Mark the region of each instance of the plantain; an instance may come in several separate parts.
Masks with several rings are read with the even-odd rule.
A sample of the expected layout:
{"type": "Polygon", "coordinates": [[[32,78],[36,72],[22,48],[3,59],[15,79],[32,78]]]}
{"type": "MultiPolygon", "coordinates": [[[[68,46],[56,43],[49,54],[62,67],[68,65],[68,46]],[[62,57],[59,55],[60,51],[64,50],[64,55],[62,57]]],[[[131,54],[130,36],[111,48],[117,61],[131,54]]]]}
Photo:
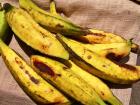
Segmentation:
{"type": "Polygon", "coordinates": [[[44,29],[37,24],[27,12],[22,9],[13,7],[9,4],[5,4],[6,16],[6,18],[11,28],[16,35],[18,37],[28,45],[44,54],[65,59],[67,59],[69,58],[69,54],[68,53],[64,48],[61,43],[57,40],[55,35],[44,29]]]}
{"type": "Polygon", "coordinates": [[[5,62],[5,63],[9,69],[9,70],[15,79],[21,87],[30,97],[32,99],[38,104],[44,105],[49,104],[62,104],[66,105],[70,104],[70,101],[62,94],[58,91],[52,86],[44,80],[36,73],[34,71],[27,63],[5,44],[4,44],[2,40],[0,38],[0,49],[3,59],[5,62]]]}
{"type": "Polygon", "coordinates": [[[45,79],[58,88],[62,91],[69,95],[78,101],[85,105],[106,105],[101,99],[91,86],[86,82],[79,76],[72,72],[68,67],[57,61],[47,58],[35,55],[31,57],[31,64],[35,71],[45,79]]]}
{"type": "MultiPolygon", "coordinates": [[[[51,13],[49,13],[43,10],[37,6],[30,0],[19,0],[20,4],[20,6],[29,12],[30,14],[37,22],[48,30],[54,33],[61,33],[63,35],[68,36],[72,36],[79,40],[86,42],[93,43],[98,43],[102,44],[109,43],[119,43],[126,42],[126,40],[122,37],[121,36],[110,33],[106,33],[106,32],[100,30],[84,28],[77,26],[65,18],[56,13],[55,3],[51,1],[50,8],[51,13]]],[[[134,43],[133,42],[131,49],[132,52],[137,53],[140,46],[134,43]]]]}
{"type": "Polygon", "coordinates": [[[101,56],[109,58],[115,60],[119,60],[129,55],[129,54],[131,50],[131,45],[132,45],[130,40],[126,41],[128,42],[116,43],[102,44],[90,44],[77,42],[83,45],[81,46],[83,46],[92,51],[100,55],[101,56]]]}
{"type": "Polygon", "coordinates": [[[98,93],[98,94],[104,101],[110,105],[122,105],[122,104],[113,94],[107,85],[98,78],[97,77],[90,74],[79,67],[74,63],[73,62],[69,60],[70,64],[71,64],[70,68],[72,71],[73,72],[80,76],[80,77],[88,83],[95,89],[96,93],[98,93]]]}
{"type": "MultiPolygon", "coordinates": [[[[112,33],[108,33],[100,30],[95,29],[91,29],[89,30],[93,33],[92,34],[88,34],[84,36],[76,37],[76,39],[78,39],[80,41],[92,44],[102,44],[117,43],[123,43],[127,42],[127,40],[120,36],[112,33]]],[[[134,43],[132,43],[131,50],[132,52],[137,53],[139,48],[139,45],[138,45],[134,43]]]]}
{"type": "Polygon", "coordinates": [[[91,51],[85,47],[81,44],[73,40],[67,39],[66,37],[62,36],[59,35],[58,38],[65,47],[71,54],[71,58],[69,58],[79,66],[91,73],[99,77],[114,83],[123,84],[130,84],[140,79],[140,67],[136,66],[134,66],[126,64],[120,64],[116,62],[114,62],[104,57],[103,57],[92,51],[91,51]]]}
{"type": "MultiPolygon", "coordinates": [[[[21,7],[25,9],[33,18],[36,21],[42,26],[51,32],[55,33],[58,32],[64,35],[71,36],[71,35],[74,36],[79,36],[84,35],[92,32],[90,32],[90,31],[79,26],[74,24],[68,20],[66,18],[62,17],[55,12],[56,13],[49,13],[40,8],[31,1],[33,0],[19,0],[20,6],[21,7]]],[[[50,7],[54,7],[51,10],[53,9],[54,12],[55,8],[55,5],[53,4],[54,5],[50,7]]]]}
{"type": "Polygon", "coordinates": [[[8,37],[8,33],[9,35],[11,31],[9,26],[6,20],[5,15],[5,11],[2,7],[1,2],[0,4],[0,38],[4,41],[6,41],[8,37]]]}

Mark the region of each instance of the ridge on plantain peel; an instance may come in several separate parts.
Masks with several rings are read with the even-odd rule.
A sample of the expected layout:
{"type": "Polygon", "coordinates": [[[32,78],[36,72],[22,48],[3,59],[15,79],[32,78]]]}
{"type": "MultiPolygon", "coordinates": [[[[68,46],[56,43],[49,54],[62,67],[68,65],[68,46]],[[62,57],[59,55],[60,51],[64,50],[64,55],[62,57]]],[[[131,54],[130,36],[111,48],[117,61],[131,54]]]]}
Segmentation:
{"type": "Polygon", "coordinates": [[[55,6],[55,4],[51,4],[51,13],[49,13],[39,7],[34,3],[33,4],[32,0],[19,0],[20,7],[25,9],[25,10],[29,12],[29,13],[33,18],[36,21],[42,26],[51,32],[58,33],[60,33],[67,36],[81,36],[91,33],[88,29],[85,29],[81,27],[76,25],[77,24],[74,24],[65,18],[56,13],[55,6]]]}
{"type": "Polygon", "coordinates": [[[85,105],[106,105],[103,101],[91,86],[78,75],[73,72],[72,71],[72,70],[63,64],[57,61],[50,59],[49,58],[35,55],[34,54],[31,58],[31,64],[35,71],[45,79],[58,88],[62,91],[64,92],[78,101],[85,105]]]}
{"type": "Polygon", "coordinates": [[[56,36],[40,26],[36,23],[33,19],[25,10],[11,6],[10,4],[5,4],[6,16],[6,18],[11,28],[17,37],[27,44],[28,45],[36,50],[40,51],[41,53],[55,57],[61,58],[64,59],[69,59],[69,54],[64,48],[61,43],[57,40],[56,36]]]}
{"type": "Polygon", "coordinates": [[[59,35],[58,39],[61,41],[67,50],[71,53],[71,57],[70,59],[79,66],[83,68],[85,70],[99,77],[114,83],[123,84],[130,84],[134,82],[139,80],[140,78],[140,68],[139,66],[135,66],[124,64],[119,64],[108,59],[99,55],[83,46],[83,45],[73,40],[72,42],[71,40],[66,38],[67,37],[61,36],[59,35]]]}

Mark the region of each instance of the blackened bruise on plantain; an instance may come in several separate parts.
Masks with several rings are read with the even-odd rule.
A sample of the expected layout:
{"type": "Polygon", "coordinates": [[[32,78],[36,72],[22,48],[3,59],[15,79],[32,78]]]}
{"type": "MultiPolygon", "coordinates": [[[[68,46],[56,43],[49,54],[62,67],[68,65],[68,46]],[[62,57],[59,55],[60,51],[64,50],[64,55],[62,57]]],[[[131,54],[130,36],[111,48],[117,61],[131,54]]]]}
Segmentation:
{"type": "Polygon", "coordinates": [[[111,60],[119,61],[123,58],[124,58],[125,55],[123,53],[121,54],[112,53],[108,53],[106,56],[106,58],[110,59],[111,60]]]}
{"type": "Polygon", "coordinates": [[[53,72],[52,68],[45,64],[39,61],[35,60],[33,60],[33,65],[37,68],[43,73],[47,73],[49,75],[53,77],[56,75],[54,71],[53,72]]]}

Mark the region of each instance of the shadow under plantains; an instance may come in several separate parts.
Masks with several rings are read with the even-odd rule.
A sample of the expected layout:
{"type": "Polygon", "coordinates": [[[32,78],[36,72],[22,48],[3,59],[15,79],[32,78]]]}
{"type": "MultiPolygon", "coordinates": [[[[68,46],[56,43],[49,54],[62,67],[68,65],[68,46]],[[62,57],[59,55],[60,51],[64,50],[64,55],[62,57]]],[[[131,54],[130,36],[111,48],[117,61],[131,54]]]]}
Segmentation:
{"type": "Polygon", "coordinates": [[[140,5],[140,0],[129,0],[135,3],[140,5]]]}
{"type": "Polygon", "coordinates": [[[10,28],[8,32],[7,32],[5,37],[1,39],[5,42],[6,45],[9,45],[11,41],[13,36],[13,33],[10,28]]]}

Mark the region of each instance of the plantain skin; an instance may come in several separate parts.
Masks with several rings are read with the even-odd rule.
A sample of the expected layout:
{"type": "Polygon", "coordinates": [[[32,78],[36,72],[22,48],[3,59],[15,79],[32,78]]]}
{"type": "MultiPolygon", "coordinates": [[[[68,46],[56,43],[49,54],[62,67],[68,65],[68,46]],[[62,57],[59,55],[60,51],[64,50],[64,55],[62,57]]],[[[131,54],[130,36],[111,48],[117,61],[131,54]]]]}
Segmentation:
{"type": "Polygon", "coordinates": [[[125,64],[119,64],[108,59],[99,55],[92,51],[91,51],[75,41],[74,40],[72,41],[63,36],[59,36],[59,40],[63,43],[66,49],[72,54],[70,59],[79,66],[91,73],[99,77],[114,83],[123,84],[130,84],[134,82],[139,80],[140,78],[140,68],[139,68],[136,66],[129,65],[125,64]]]}
{"type": "Polygon", "coordinates": [[[78,75],[89,84],[93,87],[96,92],[103,100],[111,105],[122,105],[122,103],[114,96],[112,92],[109,88],[105,83],[95,76],[94,76],[89,73],[85,71],[79,67],[73,62],[70,60],[69,61],[71,65],[70,69],[73,70],[71,71],[78,75]]]}
{"type": "Polygon", "coordinates": [[[44,80],[35,72],[34,71],[25,61],[21,58],[12,50],[6,45],[3,43],[1,39],[0,40],[0,50],[4,61],[6,65],[9,69],[9,70],[17,82],[20,86],[30,98],[38,104],[40,105],[53,104],[62,104],[69,105],[70,103],[70,101],[62,94],[58,91],[52,86],[44,80]]]}
{"type": "Polygon", "coordinates": [[[106,105],[101,99],[91,86],[86,82],[79,76],[72,72],[68,67],[57,61],[47,58],[36,55],[35,55],[31,57],[31,64],[35,71],[45,79],[58,88],[62,91],[69,95],[78,101],[85,105],[106,105]]]}
{"type": "MultiPolygon", "coordinates": [[[[65,59],[69,59],[69,55],[67,51],[64,48],[61,43],[57,40],[55,35],[44,29],[37,24],[27,12],[22,9],[13,7],[12,8],[7,11],[6,14],[6,18],[11,28],[16,35],[18,37],[24,42],[28,45],[44,54],[60,58],[65,59]]],[[[12,6],[8,5],[9,7],[10,8],[12,6]]]]}
{"type": "Polygon", "coordinates": [[[78,37],[81,41],[87,42],[93,44],[97,43],[95,44],[101,44],[116,43],[122,43],[127,41],[122,37],[111,33],[108,33],[101,30],[94,29],[90,29],[90,30],[92,33],[93,34],[88,34],[84,36],[78,37]]]}
{"type": "Polygon", "coordinates": [[[119,60],[127,56],[128,56],[131,51],[131,44],[128,40],[128,42],[124,43],[126,42],[122,43],[117,43],[103,44],[83,44],[81,43],[83,46],[92,51],[100,55],[101,56],[116,60],[119,60]]]}
{"type": "MultiPolygon", "coordinates": [[[[103,44],[118,43],[122,43],[127,42],[127,40],[120,36],[112,33],[105,32],[101,30],[93,29],[89,29],[92,33],[93,34],[88,34],[84,36],[76,37],[76,39],[78,39],[80,41],[92,44],[103,44]]],[[[137,53],[139,49],[139,45],[138,45],[134,43],[132,43],[131,47],[131,51],[135,53],[137,53]]]]}
{"type": "MultiPolygon", "coordinates": [[[[66,18],[62,17],[56,13],[55,14],[53,13],[49,13],[43,10],[33,3],[32,0],[19,0],[20,6],[21,7],[25,9],[25,10],[29,12],[29,13],[33,18],[36,21],[42,26],[48,30],[54,33],[56,33],[57,32],[67,36],[80,36],[90,33],[90,31],[86,29],[82,28],[81,27],[74,24],[68,20],[66,18]]],[[[54,7],[53,10],[55,10],[55,6],[52,7],[54,7]]]]}

